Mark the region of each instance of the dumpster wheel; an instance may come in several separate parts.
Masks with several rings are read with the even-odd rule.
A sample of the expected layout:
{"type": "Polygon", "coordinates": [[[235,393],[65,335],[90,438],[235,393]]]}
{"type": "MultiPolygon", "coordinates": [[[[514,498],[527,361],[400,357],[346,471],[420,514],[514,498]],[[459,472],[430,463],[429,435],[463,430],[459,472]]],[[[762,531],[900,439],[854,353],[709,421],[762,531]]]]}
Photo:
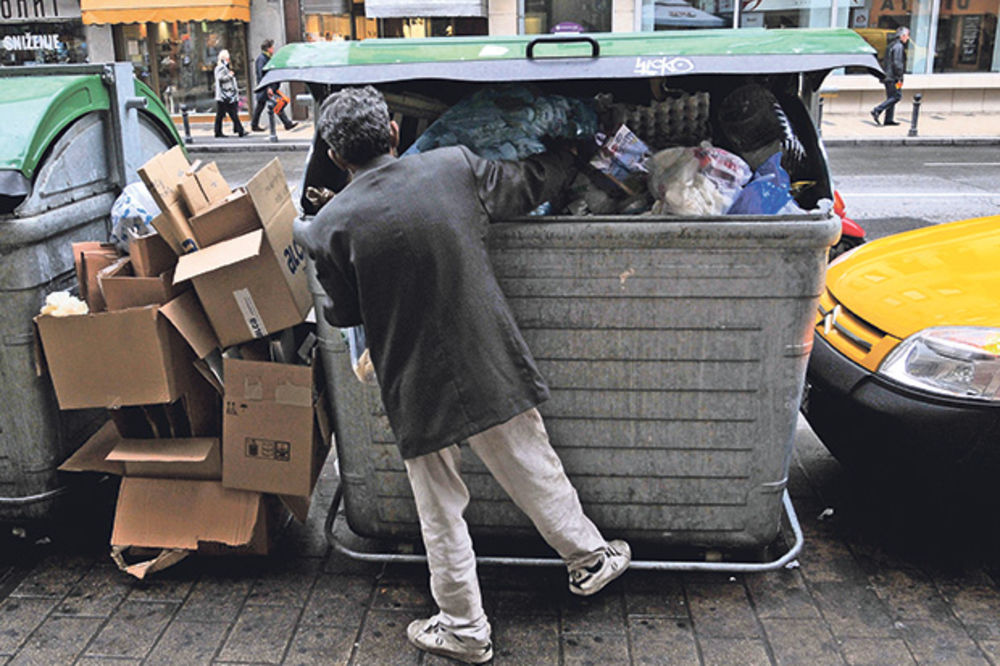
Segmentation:
{"type": "MultiPolygon", "coordinates": [[[[794,536],[794,543],[785,553],[776,559],[766,562],[736,562],[681,560],[633,560],[629,568],[634,570],[718,572],[729,573],[756,573],[777,570],[784,567],[793,568],[798,566],[797,557],[804,545],[804,536],[787,489],[782,493],[782,502],[787,520],[794,536]]],[[[334,527],[343,496],[343,481],[337,484],[324,525],[325,538],[333,549],[353,559],[369,562],[388,563],[413,563],[426,564],[426,555],[386,552],[365,552],[348,547],[337,538],[334,527]]],[[[476,562],[482,565],[538,566],[565,566],[565,562],[558,557],[544,558],[509,556],[476,556],[476,562]]]]}

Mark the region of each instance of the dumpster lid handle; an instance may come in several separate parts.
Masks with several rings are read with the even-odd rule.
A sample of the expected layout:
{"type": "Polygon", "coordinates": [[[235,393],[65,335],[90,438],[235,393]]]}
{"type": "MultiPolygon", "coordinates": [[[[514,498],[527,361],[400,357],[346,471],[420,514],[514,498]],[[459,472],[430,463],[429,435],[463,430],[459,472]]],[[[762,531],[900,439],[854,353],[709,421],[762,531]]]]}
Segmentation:
{"type": "Polygon", "coordinates": [[[539,44],[562,43],[576,43],[578,42],[589,43],[591,47],[591,57],[596,58],[600,56],[600,45],[594,38],[583,35],[576,35],[572,36],[546,37],[535,38],[529,42],[526,48],[526,57],[529,59],[534,59],[534,47],[539,44]]]}

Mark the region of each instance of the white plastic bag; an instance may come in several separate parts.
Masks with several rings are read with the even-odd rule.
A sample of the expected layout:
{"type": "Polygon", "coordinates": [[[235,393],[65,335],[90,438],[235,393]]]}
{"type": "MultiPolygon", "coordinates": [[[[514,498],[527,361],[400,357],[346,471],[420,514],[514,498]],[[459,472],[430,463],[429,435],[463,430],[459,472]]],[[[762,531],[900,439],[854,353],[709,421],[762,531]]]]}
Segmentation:
{"type": "Polygon", "coordinates": [[[752,174],[748,165],[738,156],[704,142],[700,146],[671,148],[655,153],[646,163],[649,173],[648,186],[656,201],[653,208],[654,214],[671,214],[687,216],[710,216],[724,214],[752,174]]]}
{"type": "Polygon", "coordinates": [[[143,183],[137,181],[126,186],[114,203],[111,210],[112,231],[111,240],[122,254],[128,254],[129,238],[148,236],[156,232],[151,223],[154,218],[160,214],[160,210],[143,183]]]}

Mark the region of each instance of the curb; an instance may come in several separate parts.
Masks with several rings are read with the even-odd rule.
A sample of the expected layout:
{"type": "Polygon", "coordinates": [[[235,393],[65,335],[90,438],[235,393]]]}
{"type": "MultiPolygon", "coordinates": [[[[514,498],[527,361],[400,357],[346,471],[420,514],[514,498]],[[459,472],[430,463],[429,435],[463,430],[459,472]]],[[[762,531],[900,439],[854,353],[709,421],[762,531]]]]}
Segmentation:
{"type": "Polygon", "coordinates": [[[920,137],[905,137],[836,137],[820,138],[825,146],[852,146],[871,145],[888,146],[899,145],[922,146],[971,146],[1000,145],[1000,137],[985,136],[973,137],[962,136],[920,137]]]}
{"type": "Polygon", "coordinates": [[[252,152],[279,152],[308,151],[312,144],[298,141],[294,142],[288,141],[280,142],[261,141],[241,142],[216,142],[206,139],[200,141],[196,138],[190,143],[186,143],[185,146],[188,153],[204,153],[208,152],[215,153],[252,152]]]}

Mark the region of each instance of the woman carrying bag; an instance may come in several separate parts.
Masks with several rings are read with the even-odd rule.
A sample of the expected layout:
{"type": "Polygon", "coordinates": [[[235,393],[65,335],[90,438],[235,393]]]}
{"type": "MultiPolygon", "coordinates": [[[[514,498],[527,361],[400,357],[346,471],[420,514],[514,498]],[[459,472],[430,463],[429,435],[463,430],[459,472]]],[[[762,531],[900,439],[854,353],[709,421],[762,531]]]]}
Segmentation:
{"type": "Polygon", "coordinates": [[[247,135],[238,116],[238,86],[236,76],[230,66],[230,56],[228,50],[224,49],[219,52],[216,69],[214,70],[215,86],[216,114],[214,124],[214,134],[216,138],[224,138],[228,135],[222,133],[222,125],[223,117],[228,114],[233,123],[233,130],[240,138],[247,135]]]}

